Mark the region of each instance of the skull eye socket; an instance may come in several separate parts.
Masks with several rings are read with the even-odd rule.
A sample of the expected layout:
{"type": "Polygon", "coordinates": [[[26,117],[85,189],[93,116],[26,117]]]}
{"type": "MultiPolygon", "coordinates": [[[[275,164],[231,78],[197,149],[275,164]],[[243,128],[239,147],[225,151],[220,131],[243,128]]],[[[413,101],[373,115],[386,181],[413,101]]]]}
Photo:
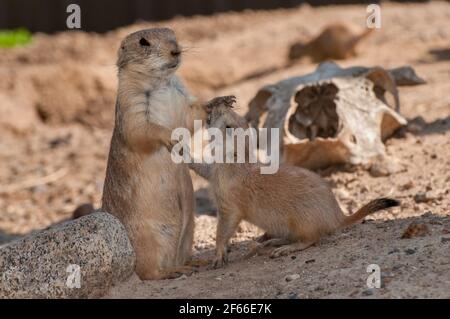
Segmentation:
{"type": "Polygon", "coordinates": [[[141,38],[139,42],[140,45],[143,46],[148,46],[149,48],[150,44],[145,38],[141,38]]]}

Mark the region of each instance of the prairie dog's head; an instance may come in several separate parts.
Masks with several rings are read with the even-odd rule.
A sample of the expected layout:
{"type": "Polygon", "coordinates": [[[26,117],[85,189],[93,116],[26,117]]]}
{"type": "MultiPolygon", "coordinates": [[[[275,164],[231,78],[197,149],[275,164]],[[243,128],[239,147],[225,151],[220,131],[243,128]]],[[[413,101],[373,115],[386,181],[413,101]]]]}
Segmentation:
{"type": "Polygon", "coordinates": [[[181,49],[176,39],[175,34],[170,28],[153,28],[135,32],[127,36],[121,43],[118,53],[117,65],[120,72],[124,71],[135,72],[152,76],[162,77],[170,75],[176,71],[181,62],[181,49]]]}
{"type": "Polygon", "coordinates": [[[220,130],[222,139],[216,140],[221,137],[216,135],[214,132],[209,132],[215,136],[214,141],[223,148],[224,162],[228,162],[230,158],[236,159],[239,163],[250,162],[250,160],[254,159],[254,153],[256,142],[255,130],[251,130],[246,120],[233,111],[233,104],[235,101],[235,96],[227,96],[214,99],[207,118],[207,127],[209,131],[212,128],[220,130]]]}

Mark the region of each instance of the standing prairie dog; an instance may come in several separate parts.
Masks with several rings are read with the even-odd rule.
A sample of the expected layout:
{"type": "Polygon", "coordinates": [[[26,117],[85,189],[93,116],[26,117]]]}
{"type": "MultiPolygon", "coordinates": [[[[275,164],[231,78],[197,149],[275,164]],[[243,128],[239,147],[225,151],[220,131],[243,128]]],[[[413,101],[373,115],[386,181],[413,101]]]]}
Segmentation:
{"type": "Polygon", "coordinates": [[[206,115],[204,105],[196,103],[175,74],[181,62],[181,49],[172,30],[165,28],[158,28],[139,31],[129,35],[122,41],[118,53],[118,91],[115,114],[115,125],[112,136],[102,200],[102,209],[118,217],[125,226],[136,253],[136,272],[141,279],[159,279],[171,277],[181,270],[190,257],[193,240],[194,222],[194,205],[193,186],[187,165],[174,163],[171,159],[170,151],[175,143],[171,138],[172,130],[179,127],[186,127],[192,130],[194,119],[204,119],[206,115]]]}
{"type": "Polygon", "coordinates": [[[315,38],[306,43],[299,42],[292,45],[289,52],[289,60],[292,61],[296,60],[304,56],[310,56],[314,62],[319,62],[331,59],[345,59],[356,56],[356,47],[359,42],[370,34],[375,29],[369,28],[363,31],[359,34],[355,34],[346,24],[336,23],[328,26],[315,38]]]}
{"type": "MultiPolygon", "coordinates": [[[[321,237],[334,232],[344,227],[352,225],[366,216],[379,210],[400,205],[397,200],[386,198],[375,199],[364,206],[351,216],[344,215],[327,183],[317,174],[302,168],[285,165],[281,165],[277,173],[269,175],[260,174],[260,165],[249,163],[215,163],[211,164],[193,163],[188,166],[205,178],[209,180],[218,206],[218,221],[216,243],[216,256],[214,264],[217,268],[227,262],[227,245],[241,220],[245,220],[263,229],[267,233],[262,237],[270,238],[259,247],[279,247],[272,251],[271,256],[276,257],[296,251],[305,249],[316,242],[321,237]]],[[[207,121],[208,125],[220,129],[225,137],[227,128],[247,128],[245,120],[232,111],[228,103],[212,109],[207,121]]]]}

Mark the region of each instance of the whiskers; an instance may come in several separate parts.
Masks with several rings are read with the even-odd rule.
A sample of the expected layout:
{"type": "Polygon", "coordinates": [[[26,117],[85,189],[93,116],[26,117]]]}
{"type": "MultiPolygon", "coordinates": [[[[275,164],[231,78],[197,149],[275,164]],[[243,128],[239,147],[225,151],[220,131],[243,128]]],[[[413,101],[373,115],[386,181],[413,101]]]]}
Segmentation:
{"type": "Polygon", "coordinates": [[[188,55],[192,54],[196,54],[201,51],[200,50],[199,47],[197,47],[192,45],[188,45],[180,44],[181,52],[183,55],[188,54],[188,55]]]}

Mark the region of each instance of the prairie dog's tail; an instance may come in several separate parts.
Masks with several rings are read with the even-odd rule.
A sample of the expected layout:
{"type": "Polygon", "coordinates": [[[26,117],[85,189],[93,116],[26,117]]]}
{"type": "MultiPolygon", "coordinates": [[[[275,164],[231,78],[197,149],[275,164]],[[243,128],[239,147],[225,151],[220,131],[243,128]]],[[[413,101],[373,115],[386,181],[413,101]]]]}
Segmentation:
{"type": "Polygon", "coordinates": [[[398,200],[387,198],[380,198],[373,200],[368,203],[362,207],[355,213],[351,215],[346,217],[344,221],[344,227],[349,226],[369,215],[380,210],[385,209],[391,207],[399,206],[401,204],[398,200]]]}

